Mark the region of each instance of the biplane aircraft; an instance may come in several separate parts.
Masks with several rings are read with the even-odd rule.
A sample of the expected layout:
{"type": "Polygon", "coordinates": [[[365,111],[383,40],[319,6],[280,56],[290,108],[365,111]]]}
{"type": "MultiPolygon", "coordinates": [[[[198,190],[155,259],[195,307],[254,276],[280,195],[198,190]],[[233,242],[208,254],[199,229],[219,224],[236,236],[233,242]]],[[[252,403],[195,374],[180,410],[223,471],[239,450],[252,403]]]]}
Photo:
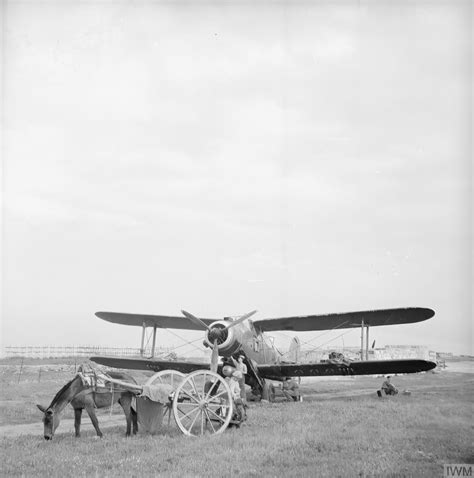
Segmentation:
{"type": "Polygon", "coordinates": [[[303,316],[249,320],[256,312],[255,310],[236,319],[226,318],[222,320],[199,318],[183,310],[181,316],[148,315],[110,312],[97,312],[96,316],[106,321],[123,325],[142,327],[141,358],[91,357],[92,361],[103,365],[117,368],[147,370],[158,372],[164,370],[174,370],[186,374],[199,370],[208,369],[221,373],[223,364],[218,364],[219,356],[226,360],[243,354],[247,368],[246,383],[251,386],[253,394],[262,398],[268,398],[268,385],[265,380],[283,380],[287,377],[413,373],[432,370],[436,365],[434,362],[415,359],[383,360],[368,360],[369,328],[375,326],[409,324],[424,321],[434,316],[435,312],[427,308],[404,308],[303,316]],[[265,332],[280,331],[301,332],[353,328],[361,327],[361,343],[360,360],[354,361],[325,360],[320,362],[307,363],[284,361],[282,355],[265,336],[265,332]],[[212,349],[211,364],[199,362],[161,360],[155,356],[157,329],[169,329],[201,330],[205,332],[204,345],[212,349]],[[150,358],[144,356],[146,330],[150,328],[153,332],[150,358]]]}

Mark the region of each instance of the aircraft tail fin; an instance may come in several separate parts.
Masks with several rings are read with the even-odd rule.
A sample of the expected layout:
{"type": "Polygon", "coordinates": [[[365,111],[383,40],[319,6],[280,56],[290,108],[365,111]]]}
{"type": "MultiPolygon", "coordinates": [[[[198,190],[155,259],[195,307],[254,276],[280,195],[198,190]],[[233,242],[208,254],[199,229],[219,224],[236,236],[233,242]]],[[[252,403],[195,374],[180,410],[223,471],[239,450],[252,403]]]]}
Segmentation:
{"type": "Polygon", "coordinates": [[[292,338],[289,349],[288,353],[288,357],[289,361],[293,362],[297,362],[300,360],[301,352],[300,354],[301,348],[300,339],[296,336],[292,338]]]}

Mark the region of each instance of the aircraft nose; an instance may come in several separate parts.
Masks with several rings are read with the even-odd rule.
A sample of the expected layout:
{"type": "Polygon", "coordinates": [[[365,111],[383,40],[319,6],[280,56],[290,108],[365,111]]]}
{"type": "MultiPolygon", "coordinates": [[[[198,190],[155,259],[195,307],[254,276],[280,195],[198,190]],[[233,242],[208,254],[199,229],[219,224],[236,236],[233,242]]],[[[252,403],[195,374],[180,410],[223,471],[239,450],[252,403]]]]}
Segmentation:
{"type": "Polygon", "coordinates": [[[214,327],[209,331],[208,336],[209,340],[212,344],[216,339],[220,345],[222,343],[226,340],[227,336],[227,330],[224,328],[218,327],[214,327]]]}
{"type": "Polygon", "coordinates": [[[219,333],[219,329],[214,328],[210,330],[208,335],[211,342],[219,338],[220,334],[219,333]]]}

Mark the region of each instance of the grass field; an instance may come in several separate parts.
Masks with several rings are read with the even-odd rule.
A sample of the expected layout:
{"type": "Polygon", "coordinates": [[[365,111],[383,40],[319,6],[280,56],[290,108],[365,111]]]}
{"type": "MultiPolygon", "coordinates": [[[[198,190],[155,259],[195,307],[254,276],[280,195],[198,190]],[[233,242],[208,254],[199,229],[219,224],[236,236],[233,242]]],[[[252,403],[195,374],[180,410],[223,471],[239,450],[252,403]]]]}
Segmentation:
{"type": "MultiPolygon", "coordinates": [[[[249,408],[249,420],[238,430],[230,429],[221,435],[202,438],[191,438],[181,435],[175,426],[165,429],[163,434],[155,436],[138,436],[128,439],[123,436],[125,424],[104,429],[104,439],[97,439],[91,428],[76,440],[69,429],[60,426],[53,442],[46,442],[41,435],[2,436],[1,475],[6,476],[253,476],[439,476],[443,475],[443,463],[474,463],[473,444],[473,405],[474,373],[441,372],[395,377],[394,382],[398,388],[412,390],[412,395],[378,399],[375,393],[381,382],[380,378],[362,377],[327,380],[313,379],[302,382],[305,398],[303,403],[254,404],[249,408]]],[[[7,425],[39,422],[41,416],[34,403],[48,404],[56,392],[74,373],[74,363],[60,364],[35,363],[24,365],[19,383],[18,364],[3,362],[1,377],[2,394],[1,425],[7,425]]]]}

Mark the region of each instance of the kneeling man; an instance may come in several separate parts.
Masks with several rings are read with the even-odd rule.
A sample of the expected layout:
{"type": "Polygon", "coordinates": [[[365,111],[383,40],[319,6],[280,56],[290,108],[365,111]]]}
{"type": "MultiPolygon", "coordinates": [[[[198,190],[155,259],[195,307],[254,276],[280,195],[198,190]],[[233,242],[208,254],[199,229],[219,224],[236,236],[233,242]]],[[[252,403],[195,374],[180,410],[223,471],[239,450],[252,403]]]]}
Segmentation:
{"type": "Polygon", "coordinates": [[[389,376],[388,375],[385,381],[384,381],[382,385],[382,389],[385,393],[387,395],[397,395],[398,393],[398,391],[391,382],[391,377],[389,376]]]}

